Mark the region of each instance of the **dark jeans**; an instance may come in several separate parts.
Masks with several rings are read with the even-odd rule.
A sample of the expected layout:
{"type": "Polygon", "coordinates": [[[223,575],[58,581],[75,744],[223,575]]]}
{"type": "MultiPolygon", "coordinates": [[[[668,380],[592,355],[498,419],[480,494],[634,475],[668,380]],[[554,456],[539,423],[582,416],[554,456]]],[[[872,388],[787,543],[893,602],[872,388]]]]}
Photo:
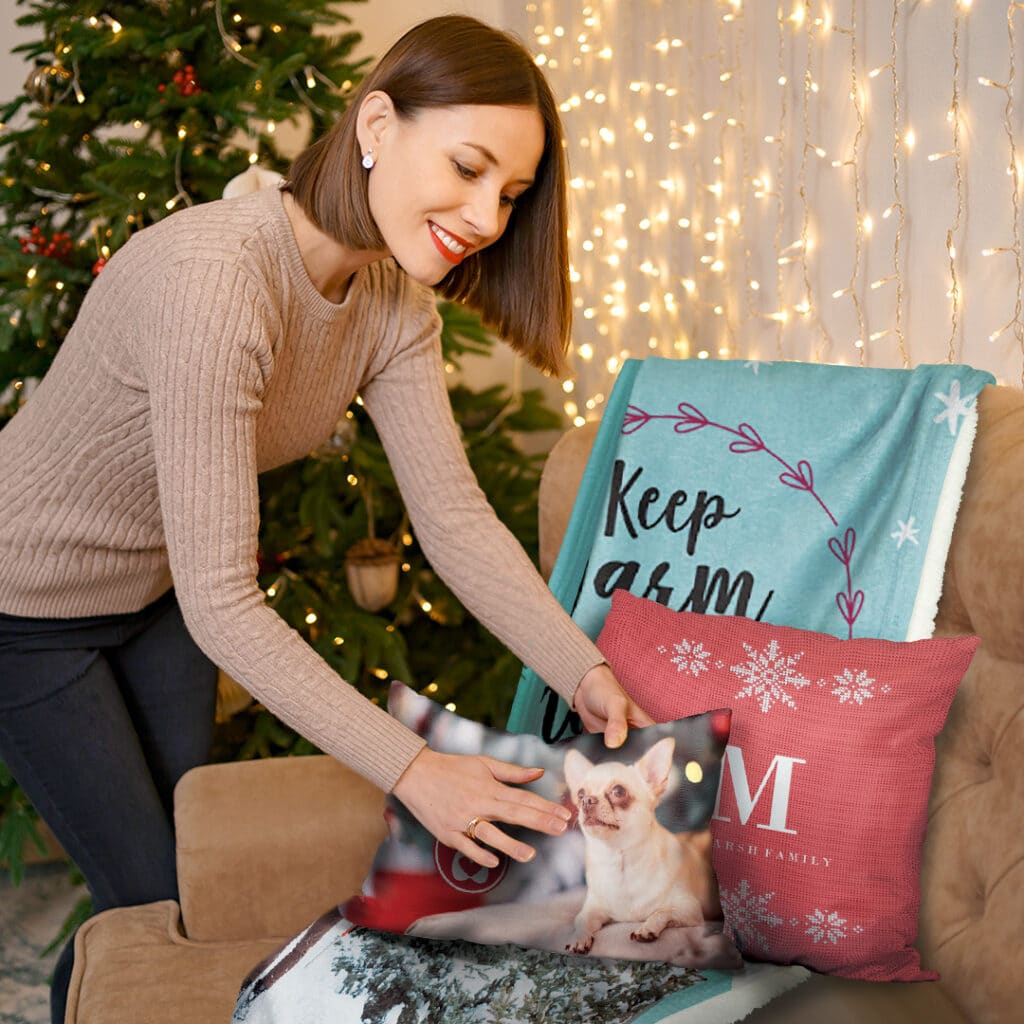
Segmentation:
{"type": "MultiPolygon", "coordinates": [[[[210,749],[216,697],[216,669],[188,635],[172,590],[138,613],[59,620],[25,618],[0,614],[0,756],[85,878],[96,911],[177,897],[172,798],[174,785],[185,771],[205,761],[210,749]]],[[[73,936],[58,959],[51,990],[52,1024],[62,1024],[73,959],[73,936]]]]}

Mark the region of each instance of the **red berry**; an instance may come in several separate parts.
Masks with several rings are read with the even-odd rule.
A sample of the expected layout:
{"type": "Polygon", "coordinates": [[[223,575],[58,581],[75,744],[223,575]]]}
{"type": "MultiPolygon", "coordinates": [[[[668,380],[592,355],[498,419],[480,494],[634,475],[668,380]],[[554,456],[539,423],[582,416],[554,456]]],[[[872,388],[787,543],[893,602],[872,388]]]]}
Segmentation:
{"type": "Polygon", "coordinates": [[[166,89],[166,84],[162,83],[157,86],[158,92],[163,93],[166,89]]]}

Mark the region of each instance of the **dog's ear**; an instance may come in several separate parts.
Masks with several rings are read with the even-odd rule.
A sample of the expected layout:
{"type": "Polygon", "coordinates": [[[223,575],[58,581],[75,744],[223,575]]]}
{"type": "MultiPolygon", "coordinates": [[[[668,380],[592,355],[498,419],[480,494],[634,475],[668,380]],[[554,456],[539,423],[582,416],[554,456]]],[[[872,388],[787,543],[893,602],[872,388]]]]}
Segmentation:
{"type": "Polygon", "coordinates": [[[674,738],[670,736],[664,738],[656,743],[637,761],[635,766],[648,784],[656,797],[660,797],[665,791],[672,765],[675,743],[674,738]]]}
{"type": "Polygon", "coordinates": [[[564,764],[564,772],[567,786],[571,797],[574,803],[576,802],[577,794],[585,776],[594,765],[585,756],[575,749],[570,749],[566,754],[564,764]]]}

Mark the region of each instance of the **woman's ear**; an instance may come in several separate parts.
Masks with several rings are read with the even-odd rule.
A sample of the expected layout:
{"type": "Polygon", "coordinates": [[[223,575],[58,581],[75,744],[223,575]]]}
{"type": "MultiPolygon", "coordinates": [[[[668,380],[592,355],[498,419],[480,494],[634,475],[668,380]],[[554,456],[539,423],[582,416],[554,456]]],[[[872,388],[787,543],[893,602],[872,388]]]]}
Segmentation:
{"type": "Polygon", "coordinates": [[[367,95],[361,103],[357,117],[357,138],[361,149],[364,154],[369,150],[378,150],[390,126],[397,116],[391,99],[384,91],[376,90],[367,95]]]}

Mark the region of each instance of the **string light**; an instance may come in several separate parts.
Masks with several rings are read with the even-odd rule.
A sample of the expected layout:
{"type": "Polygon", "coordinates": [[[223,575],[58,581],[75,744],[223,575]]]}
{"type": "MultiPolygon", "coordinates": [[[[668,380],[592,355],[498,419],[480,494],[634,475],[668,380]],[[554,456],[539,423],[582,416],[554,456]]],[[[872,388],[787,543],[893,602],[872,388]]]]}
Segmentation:
{"type": "MultiPolygon", "coordinates": [[[[781,246],[781,236],[784,220],[783,182],[784,178],[784,147],[780,144],[776,152],[777,165],[776,170],[776,219],[773,240],[776,274],[776,303],[779,310],[784,307],[783,261],[781,246]]],[[[786,86],[789,79],[782,73],[785,62],[785,44],[786,32],[781,0],[779,0],[776,12],[777,28],[777,64],[778,74],[777,81],[781,89],[779,124],[775,138],[781,143],[787,138],[788,92],[786,86]]],[[[773,314],[772,318],[776,324],[776,357],[781,359],[783,355],[783,329],[787,319],[773,314]]]]}
{"type": "MultiPolygon", "coordinates": [[[[967,222],[965,86],[957,80],[952,104],[943,96],[937,116],[949,118],[950,144],[916,153],[933,131],[928,104],[922,104],[913,126],[905,121],[907,40],[947,30],[948,22],[914,15],[928,6],[891,0],[888,19],[868,21],[852,0],[840,9],[830,0],[778,0],[774,7],[719,0],[645,7],[645,24],[626,23],[627,6],[608,0],[547,0],[526,5],[535,55],[552,80],[566,127],[571,167],[571,271],[576,321],[572,359],[576,381],[560,397],[574,423],[601,414],[603,394],[632,347],[651,354],[743,358],[774,347],[775,357],[911,365],[907,345],[908,187],[913,168],[947,161],[959,180],[958,214],[951,209],[946,250],[924,230],[914,238],[913,279],[925,288],[940,253],[949,263],[953,353],[964,342],[964,276],[967,254],[981,251],[967,222]],[[777,58],[772,67],[770,22],[774,11],[777,58]],[[841,260],[841,280],[830,279],[841,260]]],[[[989,255],[1020,253],[1020,155],[1007,131],[1012,156],[1004,165],[1014,194],[1013,239],[986,239],[989,255]]],[[[1005,92],[1016,81],[1002,69],[981,67],[970,85],[1005,92]]],[[[955,80],[969,65],[959,60],[968,6],[955,0],[955,80]]],[[[997,335],[1014,331],[1024,351],[1024,317],[1014,303],[1014,317],[997,335]]],[[[913,321],[933,328],[934,302],[914,306],[913,321]]]]}
{"type": "Polygon", "coordinates": [[[960,0],[954,12],[952,44],[953,65],[952,97],[949,116],[953,131],[953,148],[951,153],[955,161],[956,191],[956,210],[953,224],[946,232],[946,243],[950,276],[951,326],[947,357],[948,362],[954,363],[961,302],[961,287],[957,271],[955,241],[957,233],[960,228],[963,210],[963,173],[960,130],[960,90],[959,83],[961,66],[960,51],[961,11],[966,12],[970,7],[970,0],[960,0]]]}
{"type": "MultiPolygon", "coordinates": [[[[806,31],[807,36],[802,113],[803,141],[798,188],[802,210],[799,263],[801,268],[804,287],[804,303],[808,312],[811,310],[812,290],[807,256],[810,246],[809,224],[810,220],[810,208],[807,191],[808,153],[813,147],[810,141],[810,102],[813,80],[813,46],[815,35],[813,20],[805,17],[811,13],[811,0],[803,0],[803,15],[797,23],[809,22],[806,31]]],[[[814,320],[823,340],[815,354],[819,361],[823,358],[825,351],[831,349],[832,339],[823,321],[815,314],[814,320]]]]}
{"type": "MultiPolygon", "coordinates": [[[[1011,191],[1013,244],[1011,248],[996,247],[983,250],[983,255],[1012,252],[1015,258],[1016,276],[1017,283],[1013,316],[1009,322],[989,335],[989,341],[994,342],[1007,331],[1012,329],[1024,356],[1024,324],[1021,319],[1022,301],[1024,294],[1024,261],[1022,253],[1020,193],[1020,180],[1021,174],[1014,133],[1015,112],[1014,107],[1014,90],[1016,74],[1016,45],[1014,15],[1021,3],[1011,2],[1007,8],[1007,21],[1009,60],[1009,73],[1006,85],[1000,85],[987,78],[978,78],[981,84],[1001,89],[1005,92],[1006,99],[1004,104],[1003,125],[1009,143],[1009,159],[1008,172],[1011,178],[1011,191]]],[[[1022,362],[1021,381],[1024,386],[1024,362],[1022,362]]]]}
{"type": "Polygon", "coordinates": [[[906,215],[902,192],[901,157],[901,142],[910,151],[914,148],[915,135],[912,129],[903,129],[900,99],[901,88],[898,73],[898,31],[903,0],[893,0],[892,15],[890,26],[890,68],[892,104],[892,181],[893,203],[885,212],[886,219],[894,210],[898,217],[893,244],[893,277],[896,281],[895,310],[895,333],[903,368],[909,367],[910,359],[906,346],[903,324],[904,298],[904,286],[901,263],[903,238],[906,224],[906,215]]]}
{"type": "Polygon", "coordinates": [[[856,346],[859,350],[861,366],[865,364],[867,356],[865,340],[865,319],[858,289],[862,262],[864,236],[872,232],[872,220],[869,214],[863,213],[863,197],[860,146],[865,128],[865,120],[858,80],[857,22],[856,18],[857,0],[850,0],[850,27],[846,32],[850,40],[850,63],[851,85],[849,93],[856,116],[856,131],[853,139],[851,164],[853,168],[855,213],[854,244],[854,258],[849,283],[844,292],[850,296],[855,310],[858,327],[856,346]]]}

